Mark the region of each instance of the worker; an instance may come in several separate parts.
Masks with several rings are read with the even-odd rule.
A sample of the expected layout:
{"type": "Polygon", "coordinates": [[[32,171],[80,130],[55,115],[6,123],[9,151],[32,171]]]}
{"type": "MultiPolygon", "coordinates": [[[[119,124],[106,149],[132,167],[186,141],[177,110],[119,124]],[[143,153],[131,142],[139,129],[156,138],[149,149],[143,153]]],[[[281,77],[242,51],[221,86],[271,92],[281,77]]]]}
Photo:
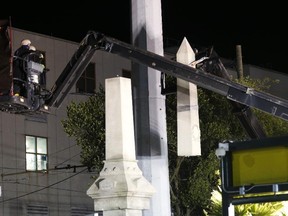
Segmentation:
{"type": "Polygon", "coordinates": [[[29,56],[27,60],[29,61],[33,61],[41,64],[44,58],[43,54],[41,52],[37,51],[36,47],[31,45],[30,44],[29,51],[26,55],[24,56],[28,56],[27,54],[32,54],[30,55],[29,56]]]}
{"type": "Polygon", "coordinates": [[[19,95],[25,96],[26,92],[26,87],[25,87],[27,79],[27,76],[25,71],[24,70],[24,56],[30,52],[31,52],[30,48],[31,46],[31,42],[29,39],[25,39],[21,41],[21,46],[14,52],[13,63],[13,95],[16,96],[21,96],[19,95]]]}
{"type": "Polygon", "coordinates": [[[36,51],[36,47],[31,45],[30,44],[29,50],[34,51],[36,51]]]}

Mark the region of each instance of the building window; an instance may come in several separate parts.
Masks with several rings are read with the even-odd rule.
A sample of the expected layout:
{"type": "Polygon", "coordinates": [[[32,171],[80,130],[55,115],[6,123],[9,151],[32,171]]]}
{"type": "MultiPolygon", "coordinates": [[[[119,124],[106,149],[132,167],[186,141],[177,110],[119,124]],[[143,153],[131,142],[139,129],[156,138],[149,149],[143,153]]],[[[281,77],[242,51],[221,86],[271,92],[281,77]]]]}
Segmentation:
{"type": "Polygon", "coordinates": [[[122,72],[122,77],[129,78],[131,78],[131,71],[123,69],[122,72]]]}
{"type": "Polygon", "coordinates": [[[77,93],[95,93],[95,88],[96,83],[95,76],[95,63],[89,63],[85,70],[79,79],[76,84],[76,89],[77,93]]]}
{"type": "Polygon", "coordinates": [[[47,170],[47,138],[31,136],[26,136],[26,170],[29,171],[43,171],[47,170]]]}

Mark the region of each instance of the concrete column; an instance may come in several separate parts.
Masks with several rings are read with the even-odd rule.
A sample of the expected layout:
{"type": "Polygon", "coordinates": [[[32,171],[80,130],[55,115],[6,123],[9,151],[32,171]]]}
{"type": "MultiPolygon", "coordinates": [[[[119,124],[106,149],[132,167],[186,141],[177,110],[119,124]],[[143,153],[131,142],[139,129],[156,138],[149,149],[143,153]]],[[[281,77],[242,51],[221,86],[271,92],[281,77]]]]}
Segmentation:
{"type": "MultiPolygon", "coordinates": [[[[199,124],[198,99],[197,86],[194,84],[181,79],[177,79],[177,145],[177,152],[179,156],[194,156],[201,155],[200,127],[199,124]]],[[[195,54],[193,50],[188,42],[186,38],[184,38],[178,51],[176,55],[177,61],[183,64],[190,65],[195,59],[195,54]]]]}
{"type": "Polygon", "coordinates": [[[119,77],[108,79],[105,82],[105,103],[106,145],[105,156],[106,158],[104,167],[100,173],[100,175],[87,191],[87,193],[94,201],[94,211],[103,211],[103,216],[142,216],[144,209],[150,209],[150,199],[155,192],[154,187],[143,177],[142,172],[138,166],[135,154],[134,127],[133,121],[131,83],[130,79],[119,77]]]}
{"type": "MultiPolygon", "coordinates": [[[[144,211],[144,216],[171,216],[170,197],[169,172],[168,165],[168,150],[167,141],[166,118],[165,96],[161,95],[161,88],[160,84],[161,72],[143,65],[132,63],[132,76],[133,98],[135,124],[136,146],[136,156],[139,161],[139,166],[147,180],[149,180],[157,191],[153,196],[150,209],[144,211]]],[[[161,4],[161,0],[131,0],[132,44],[143,49],[145,49],[163,56],[163,42],[162,27],[161,4]]]]}

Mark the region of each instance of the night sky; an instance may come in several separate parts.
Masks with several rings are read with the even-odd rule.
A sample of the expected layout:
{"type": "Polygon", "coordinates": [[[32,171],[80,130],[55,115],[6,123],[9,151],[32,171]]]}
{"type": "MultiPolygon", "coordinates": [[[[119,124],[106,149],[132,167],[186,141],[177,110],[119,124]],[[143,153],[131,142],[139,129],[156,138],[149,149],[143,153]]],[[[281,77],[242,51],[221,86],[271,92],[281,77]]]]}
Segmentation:
{"type": "MultiPolygon", "coordinates": [[[[288,73],[288,66],[286,63],[288,58],[287,49],[287,42],[288,34],[286,28],[288,20],[286,16],[287,13],[281,11],[281,6],[271,4],[253,8],[249,5],[236,5],[223,7],[216,3],[212,4],[204,1],[203,4],[193,4],[193,2],[185,0],[162,0],[163,38],[179,44],[185,36],[191,45],[207,47],[213,46],[215,51],[222,57],[235,60],[235,49],[236,45],[242,45],[243,64],[252,64],[280,71],[284,73],[288,73]]],[[[89,30],[93,30],[101,32],[108,36],[114,37],[125,42],[130,42],[130,1],[108,1],[98,2],[91,11],[92,6],[87,5],[79,5],[79,10],[66,10],[64,14],[51,16],[51,13],[46,15],[38,16],[11,16],[12,26],[23,29],[78,42],[84,37],[89,30]],[[79,11],[86,15],[79,15],[79,11]]]]}

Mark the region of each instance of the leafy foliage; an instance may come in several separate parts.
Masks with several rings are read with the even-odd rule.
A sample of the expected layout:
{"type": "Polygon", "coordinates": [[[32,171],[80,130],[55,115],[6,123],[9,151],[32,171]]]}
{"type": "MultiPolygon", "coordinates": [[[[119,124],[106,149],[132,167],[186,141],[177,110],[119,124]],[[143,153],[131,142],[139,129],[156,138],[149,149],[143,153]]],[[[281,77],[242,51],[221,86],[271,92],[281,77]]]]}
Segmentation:
{"type": "Polygon", "coordinates": [[[62,120],[62,124],[66,133],[71,137],[75,137],[77,144],[82,148],[81,157],[83,164],[100,171],[103,167],[103,161],[105,158],[105,94],[104,89],[100,85],[99,91],[94,95],[90,97],[87,101],[79,103],[73,102],[67,107],[67,119],[62,120]]]}
{"type": "MultiPolygon", "coordinates": [[[[231,104],[225,97],[202,88],[198,88],[198,97],[201,137],[201,149],[202,153],[201,157],[189,157],[183,158],[177,156],[177,140],[176,95],[167,95],[167,132],[169,148],[169,165],[172,205],[175,215],[203,215],[203,209],[209,210],[212,207],[214,211],[209,214],[214,215],[217,210],[213,201],[209,199],[211,192],[215,190],[219,185],[219,162],[215,155],[215,150],[218,146],[218,143],[227,140],[239,141],[249,139],[246,132],[238,119],[234,113],[231,104]]],[[[287,130],[288,122],[258,110],[252,109],[268,136],[274,136],[287,134],[287,130]]],[[[246,76],[244,79],[236,81],[255,89],[260,90],[268,90],[271,83],[275,82],[267,78],[263,80],[254,80],[246,76]]],[[[236,207],[239,215],[246,215],[240,213],[245,211],[247,215],[247,205],[241,205],[236,207]]],[[[168,85],[175,85],[176,79],[171,77],[167,77],[168,85]]],[[[218,211],[222,216],[222,203],[220,203],[218,211]]],[[[258,212],[261,212],[259,207],[258,212]]]]}
{"type": "MultiPolygon", "coordinates": [[[[200,122],[201,140],[201,156],[189,157],[181,157],[177,156],[177,119],[176,94],[166,95],[166,111],[167,129],[170,184],[171,205],[175,216],[190,215],[204,215],[203,209],[211,215],[221,215],[220,207],[221,203],[215,204],[210,194],[218,188],[220,179],[219,174],[219,161],[214,154],[219,142],[226,140],[240,141],[247,139],[247,134],[235,115],[232,106],[225,97],[204,89],[198,87],[198,98],[200,122]]],[[[103,166],[105,142],[105,94],[104,90],[101,86],[99,91],[85,102],[78,103],[72,102],[67,108],[67,119],[62,121],[65,132],[70,136],[75,138],[82,151],[81,153],[82,163],[95,168],[100,172],[103,166]]],[[[287,134],[288,123],[280,119],[257,110],[253,110],[261,122],[268,136],[287,134]]],[[[242,82],[254,88],[269,86],[263,82],[245,78],[242,82]]],[[[260,208],[248,206],[239,206],[237,211],[239,211],[239,215],[244,215],[247,209],[260,212],[260,208]]],[[[166,80],[167,85],[175,85],[176,79],[168,76],[166,80]]]]}
{"type": "MultiPolygon", "coordinates": [[[[284,120],[262,111],[257,109],[253,109],[253,111],[257,117],[260,123],[261,121],[263,128],[266,133],[267,136],[277,136],[286,135],[288,130],[288,125],[287,121],[284,120]]],[[[254,89],[261,91],[268,91],[272,84],[276,84],[280,81],[278,80],[272,80],[266,77],[262,79],[253,79],[248,76],[240,80],[234,80],[237,82],[254,89]]]]}
{"type": "MultiPolygon", "coordinates": [[[[240,140],[245,138],[246,134],[238,120],[232,112],[231,104],[222,96],[204,89],[198,88],[198,98],[200,122],[201,140],[201,156],[187,157],[181,157],[177,156],[177,118],[176,95],[167,95],[166,99],[167,125],[167,133],[169,149],[170,192],[172,201],[172,207],[176,215],[202,215],[204,209],[211,204],[211,192],[216,188],[219,183],[219,161],[215,155],[215,150],[218,146],[218,143],[224,140],[240,140]]],[[[176,78],[167,77],[166,82],[171,85],[176,82],[176,78]]]]}
{"type": "MultiPolygon", "coordinates": [[[[235,216],[285,216],[285,214],[283,211],[284,206],[282,202],[272,202],[270,203],[258,203],[252,204],[236,205],[235,208],[235,216]]],[[[222,200],[221,189],[219,186],[217,189],[212,192],[212,196],[211,198],[212,202],[211,209],[207,210],[209,212],[205,211],[205,215],[210,216],[222,216],[222,200]]]]}
{"type": "MultiPolygon", "coordinates": [[[[275,216],[286,215],[282,212],[283,206],[283,202],[272,202],[270,203],[262,203],[239,205],[235,206],[235,216],[257,215],[261,216],[268,215],[275,216]]],[[[268,137],[276,136],[287,135],[287,129],[288,123],[280,118],[277,118],[272,115],[257,109],[253,109],[254,114],[256,115],[258,120],[261,124],[268,137]]],[[[264,78],[263,80],[252,79],[248,77],[244,77],[244,79],[240,80],[235,80],[242,84],[261,91],[265,91],[269,90],[271,83],[277,83],[278,81],[272,80],[268,78],[264,78]]],[[[210,210],[208,210],[209,214],[207,215],[214,215],[212,216],[222,215],[222,203],[221,190],[218,186],[218,190],[214,190],[212,193],[212,205],[209,206],[210,210]],[[218,195],[214,195],[218,193],[218,195]]]]}

